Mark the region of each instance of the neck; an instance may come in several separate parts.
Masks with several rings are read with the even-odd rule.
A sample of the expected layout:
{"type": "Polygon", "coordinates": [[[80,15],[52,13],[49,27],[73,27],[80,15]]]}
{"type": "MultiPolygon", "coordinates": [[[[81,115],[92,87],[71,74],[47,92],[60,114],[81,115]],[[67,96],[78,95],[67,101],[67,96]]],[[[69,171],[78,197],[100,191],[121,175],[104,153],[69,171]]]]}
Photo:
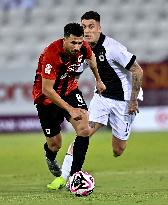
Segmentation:
{"type": "Polygon", "coordinates": [[[89,44],[92,48],[96,46],[97,42],[90,42],[89,44]]]}
{"type": "Polygon", "coordinates": [[[91,42],[89,44],[93,49],[95,47],[100,38],[100,34],[99,34],[97,39],[95,40],[97,41],[91,42]]]}

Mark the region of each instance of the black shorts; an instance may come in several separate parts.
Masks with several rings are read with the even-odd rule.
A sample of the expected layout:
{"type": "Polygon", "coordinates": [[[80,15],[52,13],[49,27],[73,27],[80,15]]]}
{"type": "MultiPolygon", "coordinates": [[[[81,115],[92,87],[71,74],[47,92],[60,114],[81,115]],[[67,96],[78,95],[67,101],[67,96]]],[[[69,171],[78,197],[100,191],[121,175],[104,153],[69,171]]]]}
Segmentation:
{"type": "MultiPolygon", "coordinates": [[[[64,118],[65,116],[68,121],[70,117],[70,116],[68,112],[58,106],[54,104],[47,105],[37,104],[36,106],[38,113],[39,118],[40,120],[41,126],[46,137],[53,137],[61,132],[61,124],[64,120],[64,118]]],[[[73,107],[77,108],[81,108],[87,110],[88,110],[87,106],[83,98],[82,93],[80,90],[76,89],[75,90],[71,92],[68,96],[62,98],[73,107]]]]}

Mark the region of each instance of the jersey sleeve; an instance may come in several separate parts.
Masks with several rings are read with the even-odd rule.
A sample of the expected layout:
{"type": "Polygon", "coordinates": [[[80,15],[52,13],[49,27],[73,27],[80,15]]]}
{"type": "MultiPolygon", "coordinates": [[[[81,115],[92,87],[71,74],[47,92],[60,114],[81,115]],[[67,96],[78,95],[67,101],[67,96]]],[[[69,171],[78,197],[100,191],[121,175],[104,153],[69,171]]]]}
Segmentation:
{"type": "Polygon", "coordinates": [[[54,80],[56,79],[56,65],[53,58],[53,54],[51,49],[48,48],[44,51],[43,55],[42,64],[42,71],[41,73],[42,77],[47,79],[54,80]]]}
{"type": "Polygon", "coordinates": [[[90,59],[92,55],[92,50],[89,44],[85,41],[84,40],[83,45],[86,49],[86,59],[90,59]]]}
{"type": "Polygon", "coordinates": [[[114,49],[112,49],[111,57],[112,56],[113,56],[113,60],[114,62],[119,64],[126,69],[129,70],[135,61],[136,60],[136,56],[129,52],[126,47],[121,44],[118,42],[116,42],[114,49]]]}

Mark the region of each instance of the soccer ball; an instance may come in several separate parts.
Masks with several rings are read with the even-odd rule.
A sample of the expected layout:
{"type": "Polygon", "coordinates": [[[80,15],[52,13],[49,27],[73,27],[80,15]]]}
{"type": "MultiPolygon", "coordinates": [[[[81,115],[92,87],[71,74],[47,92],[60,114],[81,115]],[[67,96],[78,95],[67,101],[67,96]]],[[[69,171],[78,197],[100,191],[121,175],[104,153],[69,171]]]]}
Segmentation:
{"type": "Polygon", "coordinates": [[[93,177],[93,176],[86,172],[80,171],[75,173],[70,177],[69,182],[69,186],[71,193],[75,194],[77,196],[87,196],[91,194],[92,193],[95,186],[95,181],[93,177]]]}

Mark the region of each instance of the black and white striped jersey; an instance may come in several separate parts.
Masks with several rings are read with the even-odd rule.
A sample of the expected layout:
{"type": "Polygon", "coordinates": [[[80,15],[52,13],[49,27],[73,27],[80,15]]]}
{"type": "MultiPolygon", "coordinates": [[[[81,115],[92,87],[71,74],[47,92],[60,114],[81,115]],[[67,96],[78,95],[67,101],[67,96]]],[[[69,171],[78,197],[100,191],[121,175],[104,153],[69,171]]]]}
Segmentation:
{"type": "MultiPolygon", "coordinates": [[[[136,59],[136,56],[127,51],[127,48],[112,38],[101,34],[99,40],[96,45],[96,46],[92,48],[92,49],[95,54],[97,62],[98,70],[101,78],[103,82],[106,86],[106,90],[102,93],[103,96],[109,98],[123,101],[126,100],[130,100],[131,93],[132,89],[132,78],[131,73],[129,70],[131,66],[132,66],[136,59]]],[[[138,97],[141,101],[143,99],[142,94],[142,88],[141,90],[138,97]]]]}
{"type": "Polygon", "coordinates": [[[106,90],[101,94],[105,97],[118,100],[129,100],[131,95],[132,86],[131,79],[132,81],[131,73],[129,70],[132,65],[136,59],[136,56],[127,51],[126,47],[125,47],[121,44],[115,40],[109,37],[102,34],[101,34],[98,42],[94,48],[92,49],[96,56],[99,73],[102,80],[106,86],[106,90]]]}
{"type": "MultiPolygon", "coordinates": [[[[129,70],[130,68],[133,64],[136,59],[136,56],[127,51],[127,48],[125,47],[117,41],[112,38],[109,37],[102,34],[101,34],[98,42],[94,48],[92,48],[92,49],[95,54],[97,62],[97,64],[100,76],[102,80],[106,86],[106,90],[101,94],[105,97],[118,100],[130,100],[131,93],[132,89],[132,76],[130,71],[129,70]]],[[[141,90],[140,95],[142,95],[142,91],[141,90]]],[[[141,96],[138,97],[141,99],[141,96]]]]}

